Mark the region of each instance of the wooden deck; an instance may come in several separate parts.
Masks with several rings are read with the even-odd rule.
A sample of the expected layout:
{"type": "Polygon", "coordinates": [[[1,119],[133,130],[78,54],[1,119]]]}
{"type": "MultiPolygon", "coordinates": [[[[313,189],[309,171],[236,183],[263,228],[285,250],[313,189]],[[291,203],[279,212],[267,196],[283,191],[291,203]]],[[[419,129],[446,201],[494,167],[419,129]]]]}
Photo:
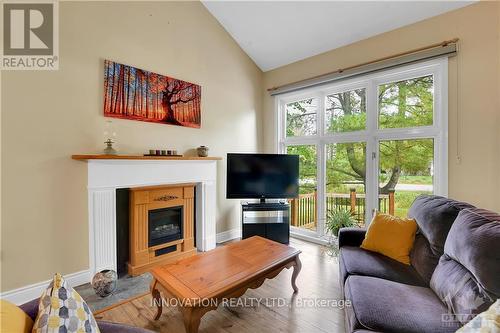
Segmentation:
{"type": "MultiPolygon", "coordinates": [[[[330,307],[299,306],[299,302],[304,301],[309,302],[315,299],[340,300],[340,292],[338,278],[338,261],[324,253],[321,246],[298,240],[292,238],[290,245],[301,251],[302,270],[297,279],[299,293],[294,297],[290,282],[292,270],[284,270],[276,278],[266,281],[260,288],[248,290],[240,299],[256,303],[256,299],[268,299],[268,304],[257,306],[242,307],[238,306],[221,306],[215,311],[208,312],[202,319],[199,333],[230,333],[275,332],[309,333],[324,332],[344,332],[344,317],[342,309],[330,307]],[[271,306],[270,304],[274,298],[282,298],[292,306],[271,306]]],[[[153,320],[157,308],[152,305],[150,295],[146,295],[96,314],[97,318],[145,328],[162,333],[184,333],[183,315],[175,308],[164,307],[163,314],[157,322],[153,320]]]]}

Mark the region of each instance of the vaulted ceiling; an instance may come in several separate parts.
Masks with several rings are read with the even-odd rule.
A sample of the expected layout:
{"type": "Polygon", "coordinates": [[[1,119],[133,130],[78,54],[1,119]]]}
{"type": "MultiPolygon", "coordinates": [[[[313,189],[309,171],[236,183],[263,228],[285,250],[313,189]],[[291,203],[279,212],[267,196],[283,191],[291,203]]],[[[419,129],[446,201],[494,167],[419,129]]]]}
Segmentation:
{"type": "Polygon", "coordinates": [[[364,39],[388,31],[468,5],[476,1],[450,1],[303,1],[299,2],[279,1],[203,1],[203,4],[262,70],[266,71],[364,39]]]}

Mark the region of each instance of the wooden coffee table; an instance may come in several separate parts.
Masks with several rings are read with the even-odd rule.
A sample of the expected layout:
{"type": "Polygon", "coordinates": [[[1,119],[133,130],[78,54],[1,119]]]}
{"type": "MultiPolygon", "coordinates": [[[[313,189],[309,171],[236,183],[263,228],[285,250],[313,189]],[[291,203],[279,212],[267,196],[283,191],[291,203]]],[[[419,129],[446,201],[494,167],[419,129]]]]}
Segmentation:
{"type": "Polygon", "coordinates": [[[250,288],[257,288],[262,285],[264,281],[275,277],[285,268],[294,268],[291,283],[294,293],[298,292],[296,280],[301,268],[299,257],[300,251],[288,246],[259,237],[256,236],[233,243],[169,264],[151,269],[154,278],[151,284],[151,292],[158,311],[155,320],[159,318],[162,312],[162,296],[167,300],[174,297],[183,315],[185,328],[187,333],[197,333],[202,315],[209,311],[216,309],[219,302],[224,299],[240,297],[250,288]]]}

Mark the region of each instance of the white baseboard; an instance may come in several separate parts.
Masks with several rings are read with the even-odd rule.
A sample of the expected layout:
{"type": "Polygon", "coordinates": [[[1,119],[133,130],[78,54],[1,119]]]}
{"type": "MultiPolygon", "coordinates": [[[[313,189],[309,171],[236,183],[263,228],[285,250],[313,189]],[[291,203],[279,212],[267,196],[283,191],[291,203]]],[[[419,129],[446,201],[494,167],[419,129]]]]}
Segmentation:
{"type": "MultiPolygon", "coordinates": [[[[0,293],[0,298],[7,300],[17,305],[19,305],[40,297],[44,289],[46,289],[48,285],[52,280],[52,279],[40,282],[4,292],[0,293]]],[[[91,269],[65,275],[64,276],[69,285],[73,287],[81,285],[90,282],[92,278],[92,275],[90,270],[91,269]]],[[[237,228],[218,233],[216,236],[216,243],[222,243],[237,238],[241,237],[241,230],[237,228]]]]}
{"type": "MultiPolygon", "coordinates": [[[[19,288],[1,293],[0,298],[7,300],[17,305],[20,305],[27,302],[40,297],[42,293],[47,287],[52,280],[52,279],[44,281],[33,284],[19,288]]],[[[90,282],[92,277],[90,270],[86,270],[78,272],[65,275],[64,277],[70,286],[74,287],[90,282]]]]}
{"type": "Polygon", "coordinates": [[[216,243],[221,243],[226,242],[233,239],[240,238],[241,236],[241,229],[237,228],[233,229],[232,229],[219,233],[217,233],[216,238],[216,243]]]}
{"type": "Polygon", "coordinates": [[[292,232],[290,232],[290,237],[306,241],[321,245],[327,245],[328,243],[328,241],[326,239],[313,237],[311,236],[301,234],[292,232]]]}

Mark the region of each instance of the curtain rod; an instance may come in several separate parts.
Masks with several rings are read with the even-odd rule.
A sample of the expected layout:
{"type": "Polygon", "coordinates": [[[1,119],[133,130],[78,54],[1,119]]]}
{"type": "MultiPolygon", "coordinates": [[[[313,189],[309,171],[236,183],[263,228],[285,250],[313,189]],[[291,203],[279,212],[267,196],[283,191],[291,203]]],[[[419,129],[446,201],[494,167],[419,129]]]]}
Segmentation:
{"type": "Polygon", "coordinates": [[[399,58],[405,56],[411,55],[420,52],[447,46],[451,44],[456,44],[459,40],[459,38],[452,38],[454,39],[447,40],[437,43],[403,52],[380,58],[370,61],[339,69],[329,72],[304,79],[296,81],[282,85],[273,87],[266,90],[271,93],[275,91],[286,87],[291,86],[321,78],[331,75],[336,74],[340,74],[346,71],[373,64],[379,63],[385,61],[399,58]]]}

